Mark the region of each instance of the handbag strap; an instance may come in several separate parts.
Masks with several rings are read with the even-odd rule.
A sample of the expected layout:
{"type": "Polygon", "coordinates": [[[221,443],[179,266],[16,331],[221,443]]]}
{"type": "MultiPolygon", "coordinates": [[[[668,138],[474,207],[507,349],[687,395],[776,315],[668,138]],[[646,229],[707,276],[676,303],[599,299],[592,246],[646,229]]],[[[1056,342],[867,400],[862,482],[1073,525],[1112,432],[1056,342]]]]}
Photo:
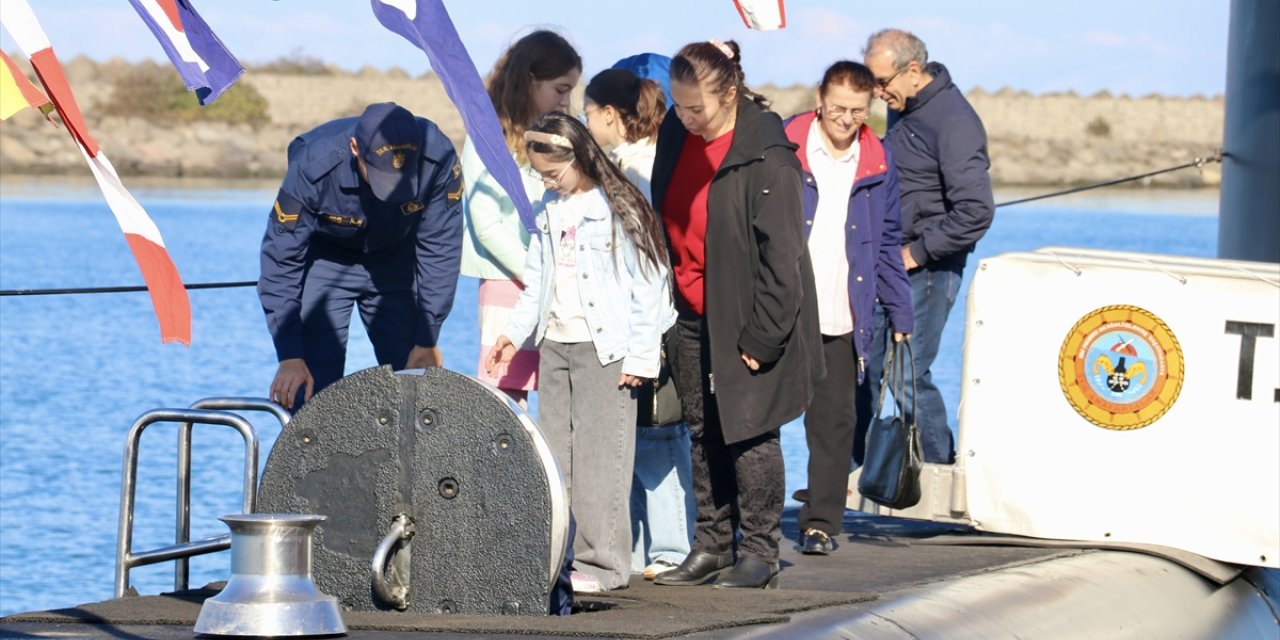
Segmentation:
{"type": "MultiPolygon", "coordinates": [[[[894,370],[895,360],[896,344],[893,348],[887,349],[885,362],[882,371],[880,385],[880,389],[874,413],[872,415],[873,420],[879,418],[882,412],[886,390],[892,381],[892,377],[894,370]]],[[[897,416],[897,404],[895,402],[894,415],[897,416]]],[[[890,339],[888,335],[885,339],[890,339]]]]}
{"type": "Polygon", "coordinates": [[[891,330],[886,326],[886,343],[891,345],[886,351],[886,358],[883,369],[879,394],[873,417],[880,417],[882,410],[885,396],[886,388],[892,385],[897,390],[903,389],[906,383],[907,363],[910,363],[910,378],[912,389],[910,400],[912,406],[908,409],[902,406],[901,399],[894,402],[894,418],[904,414],[915,417],[916,383],[916,372],[912,348],[909,336],[898,342],[893,342],[891,330]]]}
{"type": "Polygon", "coordinates": [[[904,388],[906,382],[905,378],[907,374],[907,363],[910,363],[910,379],[912,390],[910,397],[910,408],[903,407],[904,417],[909,415],[914,424],[916,416],[915,407],[917,395],[917,382],[913,351],[909,336],[895,344],[895,351],[900,350],[905,351],[905,359],[901,353],[897,356],[898,364],[899,384],[898,389],[904,388]]]}

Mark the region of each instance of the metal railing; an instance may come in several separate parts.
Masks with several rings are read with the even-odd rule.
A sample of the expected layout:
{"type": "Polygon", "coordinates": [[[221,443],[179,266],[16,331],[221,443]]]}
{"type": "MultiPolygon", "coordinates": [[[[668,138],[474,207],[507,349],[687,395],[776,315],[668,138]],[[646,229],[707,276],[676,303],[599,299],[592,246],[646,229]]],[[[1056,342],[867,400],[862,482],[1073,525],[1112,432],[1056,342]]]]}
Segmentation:
{"type": "MultiPolygon", "coordinates": [[[[180,427],[178,440],[175,545],[182,545],[190,542],[190,511],[191,441],[194,423],[186,422],[180,427]]],[[[274,402],[263,398],[241,397],[211,397],[199,400],[191,405],[191,409],[230,411],[256,411],[271,414],[279,421],[282,429],[291,419],[290,412],[274,402]]],[[[174,583],[175,591],[186,590],[189,585],[189,556],[176,557],[174,583]]],[[[252,485],[256,497],[257,484],[252,485]]]]}
{"type": "Polygon", "coordinates": [[[285,409],[265,399],[249,398],[205,398],[188,409],[156,409],[142,414],[129,430],[124,451],[115,576],[115,598],[123,597],[129,587],[129,573],[133,568],[177,559],[175,570],[175,590],[187,589],[188,573],[188,559],[193,556],[221,551],[230,548],[230,533],[190,542],[190,506],[191,436],[195,424],[211,424],[228,426],[239,432],[245,443],[245,455],[242,490],[242,509],[245,514],[254,512],[258,482],[259,441],[254,427],[244,418],[227,410],[256,410],[273,414],[284,425],[291,416],[285,409]],[[133,526],[135,506],[138,451],[141,435],[149,425],[161,422],[180,423],[178,447],[176,532],[174,545],[146,551],[133,552],[133,526]]]}

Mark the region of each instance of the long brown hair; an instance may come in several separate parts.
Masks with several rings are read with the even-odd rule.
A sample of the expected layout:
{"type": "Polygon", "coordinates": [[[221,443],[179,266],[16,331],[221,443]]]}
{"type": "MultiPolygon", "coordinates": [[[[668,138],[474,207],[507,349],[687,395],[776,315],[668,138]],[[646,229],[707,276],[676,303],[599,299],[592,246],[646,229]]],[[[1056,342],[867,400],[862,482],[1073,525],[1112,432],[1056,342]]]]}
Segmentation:
{"type": "Polygon", "coordinates": [[[639,78],[627,69],[609,69],[600,72],[591,79],[585,90],[586,97],[601,107],[611,106],[619,113],[624,126],[626,141],[633,142],[655,136],[666,113],[666,101],[661,87],[653,80],[639,78]]]}
{"type": "Polygon", "coordinates": [[[534,81],[546,81],[560,77],[574,70],[582,71],[582,61],[580,56],[564,37],[552,31],[538,30],[523,37],[513,44],[496,63],[488,81],[488,93],[502,127],[508,148],[515,153],[520,164],[526,161],[523,134],[529,124],[539,116],[531,98],[534,81]]]}
{"type": "Polygon", "coordinates": [[[662,233],[655,213],[640,191],[609,158],[594,140],[585,126],[575,118],[559,112],[552,112],[543,115],[529,127],[528,131],[535,131],[562,136],[570,142],[572,149],[533,140],[526,143],[526,150],[546,155],[554,162],[573,161],[580,171],[603,190],[614,220],[613,233],[615,248],[617,229],[621,229],[636,248],[638,254],[644,258],[640,263],[642,269],[648,265],[654,267],[665,267],[669,264],[662,233]]]}
{"type": "Polygon", "coordinates": [[[731,87],[736,87],[739,96],[747,97],[764,109],[769,109],[770,103],[768,99],[746,87],[741,61],[740,48],[735,41],[729,40],[719,44],[731,49],[731,56],[725,54],[718,44],[710,42],[696,42],[685,45],[672,59],[670,66],[670,79],[674,81],[704,86],[713,94],[723,98],[731,87]]]}

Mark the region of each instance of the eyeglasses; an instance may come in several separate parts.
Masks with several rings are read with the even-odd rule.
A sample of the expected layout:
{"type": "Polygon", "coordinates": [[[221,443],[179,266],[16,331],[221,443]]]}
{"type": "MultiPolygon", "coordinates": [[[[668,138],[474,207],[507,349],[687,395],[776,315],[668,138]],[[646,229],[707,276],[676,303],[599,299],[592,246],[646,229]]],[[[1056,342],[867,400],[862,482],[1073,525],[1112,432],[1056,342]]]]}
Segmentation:
{"type": "Polygon", "coordinates": [[[544,185],[554,189],[558,188],[570,167],[572,167],[576,158],[576,157],[570,159],[570,162],[553,178],[540,174],[539,177],[544,185]]]}
{"type": "Polygon", "coordinates": [[[822,104],[822,115],[833,120],[838,120],[847,115],[851,115],[854,119],[864,118],[867,114],[867,108],[849,108],[837,105],[822,104]]]}
{"type": "Polygon", "coordinates": [[[876,84],[882,89],[884,89],[903,72],[909,68],[909,65],[898,68],[896,72],[887,78],[883,79],[875,79],[876,84]]]}

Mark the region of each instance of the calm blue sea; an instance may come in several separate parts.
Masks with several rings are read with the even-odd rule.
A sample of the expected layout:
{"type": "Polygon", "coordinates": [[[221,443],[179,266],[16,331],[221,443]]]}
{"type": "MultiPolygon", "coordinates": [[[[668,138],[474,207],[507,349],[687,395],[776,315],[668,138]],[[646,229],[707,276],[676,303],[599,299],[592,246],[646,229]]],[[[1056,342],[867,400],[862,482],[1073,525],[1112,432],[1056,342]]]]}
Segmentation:
{"type": "MultiPolygon", "coordinates": [[[[275,369],[274,356],[253,288],[193,291],[194,341],[192,348],[161,344],[148,296],[142,293],[0,298],[0,615],[106,599],[112,594],[122,455],[125,434],[137,416],[154,407],[183,407],[208,395],[264,396],[275,369]]],[[[96,188],[83,182],[6,177],[0,184],[0,289],[138,285],[142,281],[118,227],[96,188]]],[[[1058,244],[1210,257],[1216,252],[1217,192],[1112,191],[1002,209],[969,267],[985,256],[1058,244]]],[[[132,190],[157,223],[185,282],[243,281],[257,278],[259,243],[274,192],[273,185],[140,185],[132,190]]],[[[229,429],[211,428],[196,432],[192,521],[193,538],[226,532],[217,516],[240,511],[241,441],[229,429]]],[[[157,548],[173,542],[176,425],[155,425],[142,438],[135,549],[157,548]]],[[[475,314],[477,282],[464,278],[441,342],[448,368],[474,374],[478,345],[475,314]]],[[[935,371],[953,418],[958,404],[964,303],[954,310],[935,371]]],[[[783,430],[788,493],[806,484],[803,428],[794,423],[783,430]]],[[[172,587],[172,565],[164,564],[134,570],[131,581],[143,593],[155,593],[172,587]]],[[[229,560],[225,553],[192,559],[192,585],[225,578],[229,560]]],[[[352,332],[349,372],[375,365],[372,352],[357,322],[352,332]]],[[[280,428],[266,417],[252,416],[263,440],[262,463],[280,428]]],[[[1024,194],[998,193],[997,201],[1024,194]]]]}

